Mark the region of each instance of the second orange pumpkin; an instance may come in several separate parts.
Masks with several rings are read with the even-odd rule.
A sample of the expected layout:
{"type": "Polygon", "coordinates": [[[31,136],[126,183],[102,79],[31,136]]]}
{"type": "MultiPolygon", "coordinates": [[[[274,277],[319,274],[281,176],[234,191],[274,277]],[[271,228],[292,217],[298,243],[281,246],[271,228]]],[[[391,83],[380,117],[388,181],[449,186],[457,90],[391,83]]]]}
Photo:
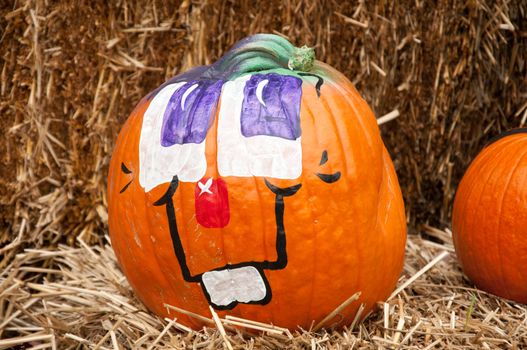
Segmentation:
{"type": "Polygon", "coordinates": [[[518,129],[505,134],[486,147],[474,160],[468,169],[458,187],[453,208],[453,235],[456,253],[465,273],[480,289],[518,302],[527,303],[527,230],[527,129],[518,129]]]}

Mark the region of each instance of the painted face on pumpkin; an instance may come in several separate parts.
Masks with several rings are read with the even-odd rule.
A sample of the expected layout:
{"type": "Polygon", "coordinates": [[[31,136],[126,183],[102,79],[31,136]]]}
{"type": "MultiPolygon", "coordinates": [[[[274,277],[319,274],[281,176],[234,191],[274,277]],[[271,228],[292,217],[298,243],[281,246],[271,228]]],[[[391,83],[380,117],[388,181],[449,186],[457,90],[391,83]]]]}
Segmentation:
{"type": "Polygon", "coordinates": [[[121,129],[111,158],[108,179],[108,220],[110,237],[117,260],[131,287],[148,308],[160,316],[173,318],[175,312],[179,322],[199,330],[204,323],[177,310],[184,309],[200,315],[209,315],[211,305],[219,309],[230,309],[230,315],[290,328],[307,327],[322,320],[345,300],[360,291],[361,297],[340,311],[337,323],[348,324],[370,310],[392,292],[402,269],[406,232],[404,206],[391,160],[384,146],[372,111],[353,86],[342,74],[322,62],[315,61],[312,49],[295,47],[285,39],[276,35],[258,34],[242,40],[210,66],[198,67],[169,80],[139,102],[121,129]]]}
{"type": "MultiPolygon", "coordinates": [[[[284,218],[287,198],[295,195],[301,188],[302,161],[301,124],[300,116],[303,80],[300,75],[266,74],[248,74],[230,81],[187,76],[191,80],[170,82],[156,92],[144,114],[139,144],[139,184],[146,192],[169,182],[167,190],[153,205],[165,207],[173,248],[185,281],[199,283],[209,303],[217,309],[230,309],[241,303],[264,305],[272,299],[272,288],[263,270],[283,270],[288,264],[284,218]],[[262,214],[266,219],[253,229],[274,232],[274,252],[271,260],[266,256],[240,256],[228,261],[209,260],[209,264],[193,264],[194,254],[187,249],[195,240],[208,239],[215,248],[218,234],[228,232],[235,241],[237,236],[248,238],[247,232],[237,232],[240,220],[262,214]],[[194,197],[194,216],[190,223],[179,222],[177,212],[190,209],[178,207],[178,197],[191,193],[194,197]],[[259,200],[268,203],[264,206],[245,202],[243,187],[254,191],[255,182],[267,189],[268,196],[259,200]]],[[[317,172],[316,176],[322,181],[329,184],[340,180],[340,171],[331,173],[317,172]]],[[[328,152],[320,149],[320,167],[328,162],[328,152]]],[[[322,77],[311,75],[315,79],[317,96],[323,83],[322,77]]],[[[123,162],[121,168],[124,174],[131,173],[123,162]]],[[[120,191],[125,193],[130,181],[120,191]]],[[[245,226],[244,231],[254,228],[245,226]]]]}

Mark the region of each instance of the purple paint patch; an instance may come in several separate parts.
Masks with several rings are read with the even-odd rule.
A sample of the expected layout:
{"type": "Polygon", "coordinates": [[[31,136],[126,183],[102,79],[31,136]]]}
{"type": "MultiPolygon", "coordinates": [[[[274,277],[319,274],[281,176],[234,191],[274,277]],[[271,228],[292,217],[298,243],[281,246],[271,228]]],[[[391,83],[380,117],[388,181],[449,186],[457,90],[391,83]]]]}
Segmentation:
{"type": "Polygon", "coordinates": [[[205,139],[207,132],[211,125],[214,117],[224,81],[220,80],[213,81],[207,80],[201,81],[191,81],[186,83],[174,92],[167,105],[163,118],[163,123],[161,131],[161,146],[168,147],[176,144],[197,143],[201,143],[205,139]]]}
{"type": "Polygon", "coordinates": [[[300,122],[300,107],[302,91],[302,80],[296,77],[272,73],[253,75],[247,82],[244,91],[244,97],[241,114],[241,130],[243,135],[247,137],[262,135],[274,136],[292,140],[296,139],[301,135],[300,122]]]}

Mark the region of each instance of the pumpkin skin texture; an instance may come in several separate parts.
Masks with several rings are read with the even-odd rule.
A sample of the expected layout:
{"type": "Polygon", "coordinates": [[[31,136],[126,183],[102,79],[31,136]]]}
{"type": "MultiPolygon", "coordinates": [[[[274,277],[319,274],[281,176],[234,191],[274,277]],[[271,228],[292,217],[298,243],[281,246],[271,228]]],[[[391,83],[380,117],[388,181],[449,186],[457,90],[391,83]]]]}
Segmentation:
{"type": "Polygon", "coordinates": [[[460,182],[455,198],[453,210],[453,236],[457,257],[465,273],[478,288],[496,295],[518,302],[527,303],[527,233],[525,229],[527,225],[527,129],[517,129],[503,135],[484,148],[471,164],[460,182]]]}
{"type": "Polygon", "coordinates": [[[403,200],[391,159],[383,144],[374,115],[354,87],[342,74],[293,47],[287,40],[273,35],[260,34],[244,39],[211,66],[197,68],[172,79],[141,100],[124,125],[118,137],[111,161],[108,180],[109,227],[111,239],[119,264],[135,292],[148,308],[162,317],[177,317],[178,321],[195,328],[204,326],[196,319],[167,309],[164,305],[169,304],[206,316],[210,315],[209,304],[222,316],[226,314],[295,329],[298,325],[307,329],[321,320],[349,297],[360,291],[360,297],[326,325],[343,326],[352,321],[360,305],[364,304],[363,316],[392,292],[402,270],[406,237],[406,223],[403,200]],[[300,60],[289,59],[300,52],[300,60]]]}

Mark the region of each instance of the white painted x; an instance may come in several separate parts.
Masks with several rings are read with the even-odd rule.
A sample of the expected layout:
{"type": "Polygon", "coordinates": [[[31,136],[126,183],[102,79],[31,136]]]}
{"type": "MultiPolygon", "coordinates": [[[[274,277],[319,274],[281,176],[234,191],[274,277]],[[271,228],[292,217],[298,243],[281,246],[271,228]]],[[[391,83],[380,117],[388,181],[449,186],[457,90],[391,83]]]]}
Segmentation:
{"type": "Polygon", "coordinates": [[[208,179],[205,184],[203,184],[199,181],[198,180],[198,185],[201,190],[200,194],[199,195],[200,197],[203,193],[207,192],[205,193],[213,194],[210,190],[210,188],[212,184],[212,177],[208,179]]]}

